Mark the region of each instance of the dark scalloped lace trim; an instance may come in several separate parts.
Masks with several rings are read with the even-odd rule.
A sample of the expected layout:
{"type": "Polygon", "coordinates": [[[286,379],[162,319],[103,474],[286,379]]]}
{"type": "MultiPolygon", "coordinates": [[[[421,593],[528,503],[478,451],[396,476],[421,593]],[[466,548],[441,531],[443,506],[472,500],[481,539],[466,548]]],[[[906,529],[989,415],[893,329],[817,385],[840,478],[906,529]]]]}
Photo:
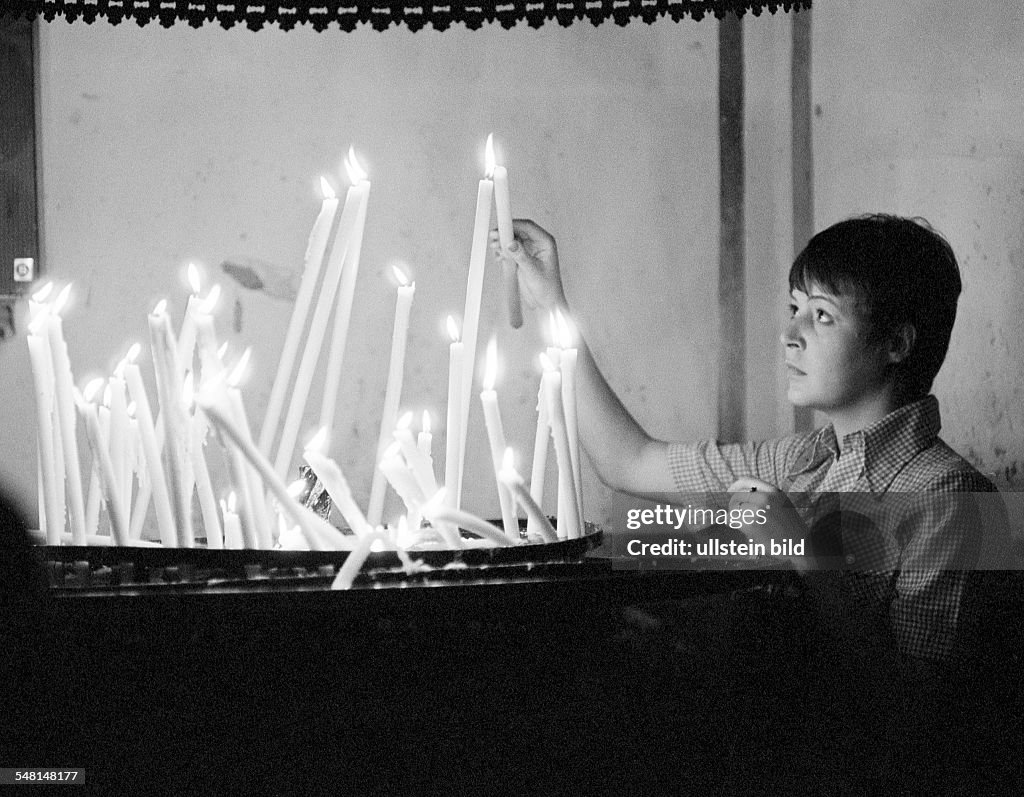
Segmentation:
{"type": "Polygon", "coordinates": [[[534,0],[488,0],[484,2],[377,2],[333,0],[300,0],[293,2],[209,2],[202,0],[5,0],[1,6],[3,14],[50,20],[62,15],[69,23],[80,20],[90,24],[100,17],[115,25],[128,19],[142,26],[157,21],[166,28],[183,21],[195,28],[213,22],[227,29],[241,23],[253,31],[273,23],[285,30],[306,24],[321,32],[335,25],[346,32],[366,23],[378,30],[403,25],[413,32],[429,25],[441,31],[460,23],[473,30],[496,20],[503,28],[511,28],[524,21],[532,28],[554,21],[564,27],[586,19],[595,25],[611,20],[621,26],[637,20],[650,23],[665,16],[676,21],[688,17],[698,20],[710,15],[720,17],[731,11],[740,14],[798,10],[811,7],[811,0],[534,0]]]}

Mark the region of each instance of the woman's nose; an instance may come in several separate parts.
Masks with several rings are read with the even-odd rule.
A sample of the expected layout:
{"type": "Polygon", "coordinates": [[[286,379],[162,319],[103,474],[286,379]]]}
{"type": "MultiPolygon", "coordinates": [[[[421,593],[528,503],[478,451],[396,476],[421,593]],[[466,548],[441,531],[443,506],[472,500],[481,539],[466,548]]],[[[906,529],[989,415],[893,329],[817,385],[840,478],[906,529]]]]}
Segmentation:
{"type": "Polygon", "coordinates": [[[786,323],[780,339],[784,346],[789,347],[798,347],[803,348],[804,344],[804,338],[799,319],[799,314],[794,314],[786,323]]]}

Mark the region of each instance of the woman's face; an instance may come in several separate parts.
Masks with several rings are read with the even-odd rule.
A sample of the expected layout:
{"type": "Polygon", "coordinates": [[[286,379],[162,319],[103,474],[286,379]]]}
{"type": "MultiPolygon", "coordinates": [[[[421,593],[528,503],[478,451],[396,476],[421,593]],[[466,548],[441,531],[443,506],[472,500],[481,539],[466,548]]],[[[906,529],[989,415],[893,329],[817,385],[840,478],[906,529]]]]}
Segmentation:
{"type": "Polygon", "coordinates": [[[860,404],[877,399],[886,387],[886,376],[889,359],[885,345],[868,343],[868,329],[852,298],[831,294],[813,283],[806,293],[798,288],[791,291],[790,318],[782,336],[788,374],[787,397],[794,405],[813,408],[826,413],[854,410],[860,404]]]}

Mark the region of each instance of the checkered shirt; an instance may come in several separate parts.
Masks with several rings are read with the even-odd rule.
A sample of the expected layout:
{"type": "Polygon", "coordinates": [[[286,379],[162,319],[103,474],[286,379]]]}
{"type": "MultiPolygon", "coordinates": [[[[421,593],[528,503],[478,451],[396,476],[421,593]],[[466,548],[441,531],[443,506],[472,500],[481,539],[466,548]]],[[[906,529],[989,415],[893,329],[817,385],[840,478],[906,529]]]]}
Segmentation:
{"type": "Polygon", "coordinates": [[[842,456],[831,424],[815,431],[763,442],[740,444],[670,444],[667,456],[677,490],[693,499],[722,503],[731,482],[746,475],[777,486],[788,496],[810,530],[807,544],[820,550],[826,537],[840,543],[845,579],[858,599],[885,616],[901,650],[909,656],[942,661],[953,655],[968,571],[977,568],[1011,567],[1009,536],[998,497],[991,482],[938,438],[940,423],[938,401],[932,395],[896,410],[870,426],[845,437],[842,456]]]}

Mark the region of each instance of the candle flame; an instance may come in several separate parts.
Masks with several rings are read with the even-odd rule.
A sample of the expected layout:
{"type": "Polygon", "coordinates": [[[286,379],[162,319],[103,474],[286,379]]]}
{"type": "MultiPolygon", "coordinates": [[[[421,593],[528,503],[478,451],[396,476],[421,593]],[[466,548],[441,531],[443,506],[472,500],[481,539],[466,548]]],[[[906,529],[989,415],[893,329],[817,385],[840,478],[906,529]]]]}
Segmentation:
{"type": "Polygon", "coordinates": [[[393,273],[400,287],[404,287],[409,285],[409,281],[408,278],[402,269],[397,265],[392,265],[393,273]]]}
{"type": "Polygon", "coordinates": [[[122,362],[126,364],[131,364],[135,362],[141,352],[141,346],[138,342],[134,342],[129,348],[122,362]]]}
{"type": "Polygon", "coordinates": [[[493,133],[488,135],[485,146],[485,174],[488,179],[492,178],[496,166],[496,162],[493,141],[493,133]]]}
{"type": "Polygon", "coordinates": [[[542,352],[539,356],[539,359],[542,367],[545,372],[548,372],[556,370],[554,365],[551,360],[546,353],[542,352]]]}
{"type": "Polygon", "coordinates": [[[134,419],[136,415],[137,405],[135,401],[131,401],[128,405],[126,409],[129,418],[134,419]]]}
{"type": "Polygon", "coordinates": [[[350,182],[354,184],[367,180],[368,175],[359,163],[354,152],[354,149],[351,145],[345,162],[345,166],[350,182]]]}
{"type": "Polygon", "coordinates": [[[206,298],[201,304],[198,311],[205,314],[212,314],[216,308],[221,295],[221,287],[219,283],[215,283],[211,289],[206,298]]]}
{"type": "Polygon", "coordinates": [[[152,311],[151,315],[156,316],[163,315],[166,311],[167,303],[167,299],[161,299],[156,305],[152,311]]]}
{"type": "Polygon", "coordinates": [[[327,426],[322,426],[313,436],[305,446],[305,451],[317,453],[321,453],[326,452],[329,432],[327,426]]]}
{"type": "Polygon", "coordinates": [[[187,268],[187,278],[193,295],[198,296],[201,289],[201,281],[199,271],[195,264],[190,262],[187,268]]]}
{"type": "Polygon", "coordinates": [[[237,387],[245,377],[251,355],[252,348],[248,346],[231,372],[227,380],[230,387],[237,387]]]}
{"type": "Polygon", "coordinates": [[[49,281],[45,284],[31,296],[32,300],[37,303],[44,303],[46,300],[52,292],[54,285],[52,281],[49,281]]]}
{"type": "Polygon", "coordinates": [[[485,391],[490,391],[494,389],[497,375],[497,345],[496,338],[492,337],[487,346],[485,367],[482,385],[485,391]]]}
{"type": "Polygon", "coordinates": [[[95,378],[86,385],[82,392],[83,398],[88,402],[92,402],[99,391],[103,388],[104,382],[103,378],[95,378]]]}
{"type": "Polygon", "coordinates": [[[421,425],[421,431],[428,434],[431,432],[431,419],[430,414],[428,410],[424,410],[422,414],[421,425]]]}
{"type": "Polygon", "coordinates": [[[237,495],[233,489],[229,494],[227,500],[227,505],[228,511],[233,513],[237,511],[237,495]]]}
{"type": "Polygon", "coordinates": [[[289,495],[293,498],[297,499],[306,489],[306,480],[301,478],[290,483],[286,489],[289,495]]]}
{"type": "Polygon", "coordinates": [[[413,413],[410,411],[403,414],[398,420],[396,424],[396,430],[404,430],[410,428],[413,418],[413,413]]]}
{"type": "Polygon", "coordinates": [[[336,194],[332,187],[325,177],[321,176],[320,179],[320,187],[324,199],[332,199],[336,198],[336,194]]]}
{"type": "Polygon", "coordinates": [[[59,314],[65,307],[69,299],[72,286],[72,283],[68,283],[59,293],[53,303],[52,311],[56,314],[59,314]]]}
{"type": "Polygon", "coordinates": [[[515,472],[515,455],[512,447],[507,447],[505,450],[502,461],[502,471],[515,472]]]}
{"type": "Polygon", "coordinates": [[[193,372],[190,369],[185,375],[183,382],[182,395],[182,400],[186,408],[191,408],[195,399],[195,385],[193,372]]]}
{"type": "Polygon", "coordinates": [[[560,309],[556,309],[554,316],[554,330],[556,335],[555,340],[559,347],[564,349],[573,348],[574,336],[572,327],[569,321],[560,309]]]}
{"type": "Polygon", "coordinates": [[[459,330],[453,317],[449,315],[446,320],[448,333],[452,343],[459,342],[460,336],[459,330]]]}

